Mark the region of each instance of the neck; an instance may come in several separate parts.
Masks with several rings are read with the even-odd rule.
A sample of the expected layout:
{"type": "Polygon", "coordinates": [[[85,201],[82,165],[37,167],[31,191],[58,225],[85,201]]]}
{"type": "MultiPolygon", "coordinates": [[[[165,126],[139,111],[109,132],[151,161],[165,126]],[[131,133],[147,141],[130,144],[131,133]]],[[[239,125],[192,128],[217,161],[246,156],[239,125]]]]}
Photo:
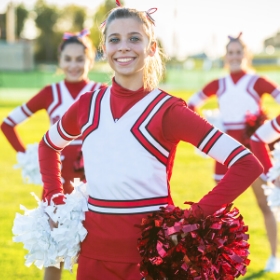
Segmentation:
{"type": "Polygon", "coordinates": [[[136,91],[140,88],[143,87],[143,75],[139,76],[135,78],[133,78],[130,76],[121,76],[115,75],[115,79],[116,83],[120,85],[120,86],[124,88],[132,91],[136,91]]]}

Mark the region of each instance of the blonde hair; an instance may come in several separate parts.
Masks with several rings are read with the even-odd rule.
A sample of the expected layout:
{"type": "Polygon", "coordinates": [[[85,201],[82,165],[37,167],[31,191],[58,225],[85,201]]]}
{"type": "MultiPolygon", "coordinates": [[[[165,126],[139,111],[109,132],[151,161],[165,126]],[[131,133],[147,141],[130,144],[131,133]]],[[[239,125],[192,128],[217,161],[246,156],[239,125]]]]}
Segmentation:
{"type": "Polygon", "coordinates": [[[242,48],[244,55],[244,56],[246,60],[246,65],[243,66],[247,69],[245,70],[249,70],[253,71],[252,64],[252,56],[248,49],[246,44],[244,42],[240,37],[242,33],[240,33],[238,37],[234,38],[233,37],[229,37],[229,41],[226,45],[226,55],[228,52],[228,48],[231,43],[235,42],[239,43],[242,48]]]}
{"type": "MultiPolygon", "coordinates": [[[[102,32],[101,47],[105,44],[106,37],[106,33],[109,25],[116,19],[128,18],[132,18],[137,20],[144,25],[144,29],[146,34],[149,39],[149,44],[157,43],[157,41],[154,30],[154,25],[152,20],[146,12],[128,8],[121,7],[117,7],[110,12],[104,24],[104,28],[102,32]]],[[[159,82],[163,75],[164,69],[162,60],[163,54],[157,45],[156,51],[153,56],[148,57],[144,67],[143,79],[144,89],[151,90],[158,87],[159,82]]]]}

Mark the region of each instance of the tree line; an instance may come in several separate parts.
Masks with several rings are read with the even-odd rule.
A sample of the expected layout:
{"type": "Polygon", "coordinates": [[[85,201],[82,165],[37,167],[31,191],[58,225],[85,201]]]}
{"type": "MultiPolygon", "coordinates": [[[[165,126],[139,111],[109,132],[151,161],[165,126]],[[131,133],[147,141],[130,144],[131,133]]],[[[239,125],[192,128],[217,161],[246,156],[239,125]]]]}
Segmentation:
{"type": "MultiPolygon", "coordinates": [[[[57,62],[58,46],[61,41],[64,32],[70,32],[74,33],[80,31],[86,27],[90,26],[90,36],[93,42],[94,46],[98,48],[100,40],[99,29],[100,24],[105,18],[108,12],[115,7],[115,0],[105,0],[97,9],[94,15],[89,15],[87,8],[73,4],[67,5],[63,7],[53,4],[49,4],[44,0],[37,0],[32,10],[27,9],[25,5],[21,3],[16,8],[16,16],[17,20],[16,29],[16,35],[19,40],[24,39],[23,34],[24,26],[27,20],[34,20],[38,32],[38,36],[34,40],[35,61],[38,63],[52,63],[57,62]]],[[[2,24],[5,28],[5,20],[6,14],[2,14],[2,24]]]]}

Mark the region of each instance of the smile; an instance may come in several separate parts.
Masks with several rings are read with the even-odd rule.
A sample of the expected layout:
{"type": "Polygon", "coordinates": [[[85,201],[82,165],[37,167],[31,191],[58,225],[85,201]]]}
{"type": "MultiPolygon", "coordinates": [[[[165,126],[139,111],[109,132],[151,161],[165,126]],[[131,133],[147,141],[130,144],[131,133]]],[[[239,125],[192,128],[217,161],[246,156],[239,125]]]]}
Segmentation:
{"type": "Polygon", "coordinates": [[[132,58],[117,58],[116,61],[121,62],[123,63],[132,61],[134,59],[132,58]]]}

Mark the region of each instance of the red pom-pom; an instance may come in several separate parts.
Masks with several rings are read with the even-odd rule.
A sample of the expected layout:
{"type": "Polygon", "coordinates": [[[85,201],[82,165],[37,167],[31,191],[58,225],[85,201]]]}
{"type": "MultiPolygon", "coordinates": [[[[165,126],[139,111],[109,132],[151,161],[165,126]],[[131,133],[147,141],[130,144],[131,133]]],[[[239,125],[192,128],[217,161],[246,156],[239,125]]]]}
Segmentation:
{"type": "Polygon", "coordinates": [[[144,218],[141,225],[138,225],[142,231],[137,247],[141,257],[140,269],[141,275],[145,277],[149,275],[155,280],[159,280],[170,279],[174,280],[185,279],[217,279],[230,280],[246,274],[246,267],[250,262],[248,258],[249,250],[248,252],[249,245],[247,242],[249,235],[245,233],[249,230],[244,224],[242,215],[239,215],[239,210],[235,207],[231,210],[233,204],[229,204],[205,218],[202,213],[193,213],[188,210],[183,210],[177,207],[170,205],[144,218]]]}
{"type": "Polygon", "coordinates": [[[258,128],[268,119],[267,115],[261,108],[257,114],[252,114],[248,111],[245,116],[245,127],[244,134],[245,142],[245,146],[249,147],[250,138],[257,129],[258,128]]]}

